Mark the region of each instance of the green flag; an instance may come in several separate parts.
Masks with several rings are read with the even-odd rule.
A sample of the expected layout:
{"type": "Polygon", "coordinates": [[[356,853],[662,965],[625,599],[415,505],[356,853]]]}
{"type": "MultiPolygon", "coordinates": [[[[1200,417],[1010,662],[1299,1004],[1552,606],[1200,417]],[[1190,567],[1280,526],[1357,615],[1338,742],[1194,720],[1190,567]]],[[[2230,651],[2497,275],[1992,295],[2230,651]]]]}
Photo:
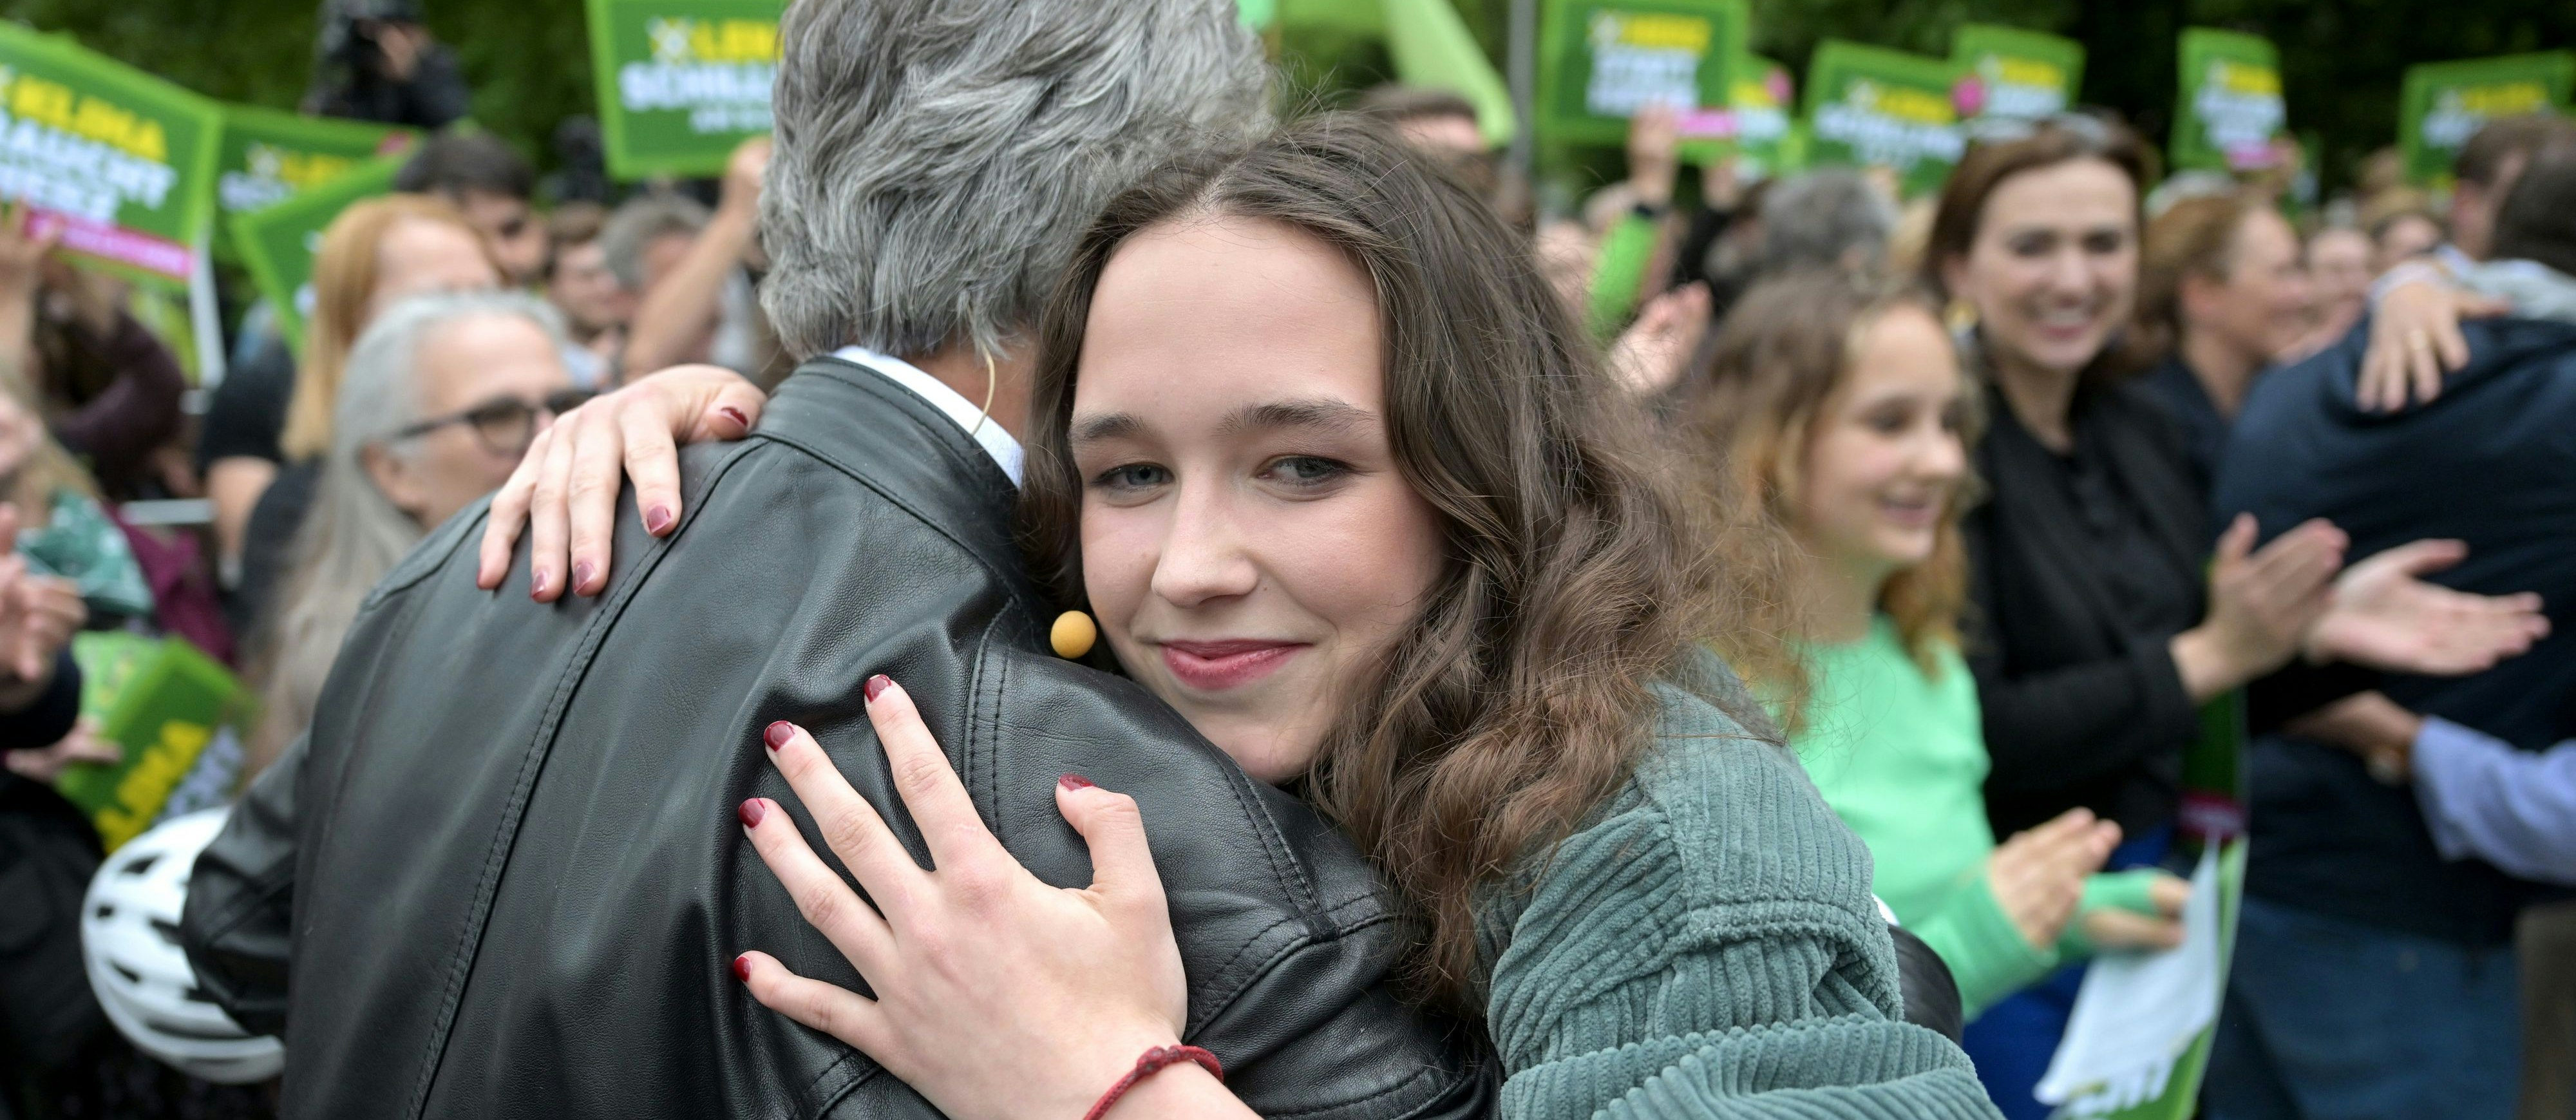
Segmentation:
{"type": "Polygon", "coordinates": [[[2169,150],[2174,169],[2257,170],[2273,166],[2279,155],[2278,141],[2286,135],[2286,116],[2276,50],[2270,42],[2257,36],[2205,28],[2186,28],[2180,35],[2177,105],[2169,150]]]}
{"type": "Polygon", "coordinates": [[[2460,147],[2488,121],[2517,115],[2565,111],[2576,83],[2576,52],[2556,51],[2415,65],[2407,70],[2402,94],[2400,143],[2408,179],[2427,186],[2447,186],[2451,181],[2451,167],[2460,147]]]}
{"type": "Polygon", "coordinates": [[[1907,196],[1936,191],[1965,150],[1954,99],[1954,67],[1945,60],[1830,39],[1819,45],[1807,73],[1806,112],[1812,135],[1808,157],[1814,164],[1854,164],[1885,167],[1896,173],[1907,196]]]}
{"type": "Polygon", "coordinates": [[[237,251],[263,297],[276,309],[281,332],[300,355],[307,321],[313,306],[311,279],[313,263],[323,232],[350,204],[390,192],[396,174],[408,158],[397,154],[376,158],[322,184],[300,192],[272,206],[232,216],[230,224],[237,251]]]}
{"type": "Polygon", "coordinates": [[[1744,0],[1548,0],[1541,33],[1537,101],[1540,132],[1549,140],[1607,144],[1624,143],[1630,117],[1642,106],[1660,102],[1681,110],[1714,109],[1728,106],[1737,67],[1749,44],[1744,0]]]}
{"type": "Polygon", "coordinates": [[[2064,111],[2073,101],[2080,86],[2085,57],[2084,47],[2073,40],[2023,29],[1983,24],[1962,25],[1954,35],[1952,61],[1960,76],[1959,111],[1967,118],[1992,117],[2035,119],[2064,111]]]}
{"type": "Polygon", "coordinates": [[[586,0],[598,103],[610,175],[625,181],[656,175],[711,175],[721,172],[731,151],[744,139],[770,131],[770,100],[779,54],[778,24],[785,0],[586,0]]]}
{"type": "Polygon", "coordinates": [[[65,38],[37,34],[15,24],[0,23],[0,197],[23,201],[31,208],[31,227],[39,232],[60,230],[62,247],[141,280],[183,287],[194,273],[196,246],[209,229],[220,119],[214,104],[183,88],[79,47],[65,38]]]}
{"type": "Polygon", "coordinates": [[[1488,145],[1498,146],[1509,143],[1517,126],[1508,88],[1449,0],[1382,0],[1388,47],[1400,80],[1411,86],[1440,89],[1459,94],[1477,107],[1480,129],[1488,145]]]}

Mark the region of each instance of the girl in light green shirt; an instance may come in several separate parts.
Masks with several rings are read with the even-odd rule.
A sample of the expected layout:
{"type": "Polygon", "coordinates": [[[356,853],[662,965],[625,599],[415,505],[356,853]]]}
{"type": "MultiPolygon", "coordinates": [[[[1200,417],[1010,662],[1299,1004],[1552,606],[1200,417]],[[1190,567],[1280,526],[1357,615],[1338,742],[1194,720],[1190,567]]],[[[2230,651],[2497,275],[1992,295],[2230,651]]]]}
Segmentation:
{"type": "Polygon", "coordinates": [[[2118,828],[2079,809],[1997,846],[1980,793],[1989,767],[1974,682],[1959,656],[1956,621],[1965,597],[1966,558],[1956,523],[1971,493],[1966,454],[1975,400],[1932,305],[1911,291],[1822,274],[1766,284],[1739,305],[1719,346],[1710,383],[1691,413],[1697,436],[1725,449],[1725,468],[1747,506],[1777,519],[1805,549],[1803,581],[1812,613],[1804,697],[1781,697],[1775,707],[1794,713],[1792,745],[1826,800],[1872,851],[1874,889],[1892,912],[1950,965],[1969,1016],[2096,947],[2158,947],[2178,941],[2183,882],[2159,871],[2095,874],[2120,837],[2118,828]]]}

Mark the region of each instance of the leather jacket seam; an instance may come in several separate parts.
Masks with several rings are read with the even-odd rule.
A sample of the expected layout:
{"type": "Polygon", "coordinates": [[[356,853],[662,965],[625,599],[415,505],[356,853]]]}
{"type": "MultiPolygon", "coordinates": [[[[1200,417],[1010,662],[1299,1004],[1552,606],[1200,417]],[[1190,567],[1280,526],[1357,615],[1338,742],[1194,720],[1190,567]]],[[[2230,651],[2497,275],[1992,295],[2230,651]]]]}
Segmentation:
{"type": "Polygon", "coordinates": [[[714,464],[687,504],[682,525],[669,536],[652,542],[638,559],[635,573],[603,598],[559,672],[539,724],[524,751],[468,906],[466,921],[449,956],[448,968],[420,1076],[403,1115],[410,1120],[422,1116],[454,1030],[456,1016],[485,936],[498,888],[526,818],[526,810],[578,681],[585,675],[610,632],[671,547],[705,506],[704,498],[760,443],[752,439],[714,464]]]}

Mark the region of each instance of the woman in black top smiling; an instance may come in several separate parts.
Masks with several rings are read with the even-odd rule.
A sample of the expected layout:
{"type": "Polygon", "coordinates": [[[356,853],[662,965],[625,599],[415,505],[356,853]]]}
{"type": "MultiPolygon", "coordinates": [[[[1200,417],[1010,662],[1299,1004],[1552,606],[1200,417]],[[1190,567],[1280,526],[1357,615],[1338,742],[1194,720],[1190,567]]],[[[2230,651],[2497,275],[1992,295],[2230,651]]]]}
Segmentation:
{"type": "MultiPolygon", "coordinates": [[[[2416,672],[2462,671],[2427,605],[2470,610],[2469,597],[2431,593],[2389,564],[2344,567],[2345,535],[2329,523],[2227,526],[2211,555],[2206,493],[2172,420],[2125,375],[2153,359],[2124,350],[2138,286],[2142,187],[2154,179],[2153,155],[2125,128],[2088,117],[2057,117],[2018,139],[1973,148],[1946,185],[1930,236],[1924,277],[1976,323],[1962,341],[1967,367],[1985,377],[1989,429],[1973,460],[1991,495],[1963,524],[1973,572],[1967,658],[1977,681],[1993,768],[1985,792],[1994,829],[2008,835],[2080,805],[2118,823],[2129,838],[2112,867],[2158,862],[2177,806],[2182,752],[2197,731],[2199,704],[2293,664],[2358,659],[2416,672]],[[2280,534],[2256,550],[2257,532],[2280,534]]],[[[2029,1094],[2054,1047],[2075,989],[2072,969],[2056,982],[1997,1005],[1969,1029],[1968,1049],[2008,1117],[2046,1115],[2029,1094]]],[[[2302,683],[2297,707],[2332,698],[2337,690],[2302,683]]]]}

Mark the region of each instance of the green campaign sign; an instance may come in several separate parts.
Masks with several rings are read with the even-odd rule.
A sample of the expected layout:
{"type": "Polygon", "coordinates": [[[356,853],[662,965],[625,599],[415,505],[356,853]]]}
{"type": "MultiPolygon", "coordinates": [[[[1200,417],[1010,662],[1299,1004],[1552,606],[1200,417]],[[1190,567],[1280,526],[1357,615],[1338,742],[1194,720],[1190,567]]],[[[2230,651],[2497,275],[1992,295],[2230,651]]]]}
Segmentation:
{"type": "Polygon", "coordinates": [[[142,279],[183,286],[194,272],[194,247],[208,230],[220,117],[213,103],[170,83],[79,47],[66,39],[37,34],[16,25],[0,24],[0,197],[26,201],[35,231],[60,230],[62,247],[142,279]]]}
{"type": "Polygon", "coordinates": [[[324,231],[351,203],[391,192],[393,179],[408,157],[397,154],[376,158],[329,181],[300,192],[277,204],[233,216],[230,223],[235,248],[264,298],[276,309],[282,333],[300,354],[305,322],[313,307],[311,279],[314,258],[324,231]]]}
{"type": "Polygon", "coordinates": [[[1748,44],[1747,10],[1743,0],[1550,0],[1542,30],[1538,106],[1541,134],[1556,140],[1609,144],[1624,142],[1630,117],[1646,104],[1663,103],[1681,111],[1727,107],[1738,64],[1748,44]]]}
{"type": "Polygon", "coordinates": [[[217,200],[220,212],[227,215],[261,209],[347,173],[374,158],[403,150],[418,138],[414,130],[363,122],[306,116],[246,105],[224,105],[223,137],[218,160],[217,200]]]}
{"type": "Polygon", "coordinates": [[[1795,103],[1793,78],[1782,64],[1756,55],[1738,61],[1727,104],[1732,140],[1716,154],[1734,156],[1739,179],[1748,183],[1796,171],[1788,162],[1786,148],[1790,143],[1795,103]]]}
{"type": "Polygon", "coordinates": [[[2279,159],[2278,140],[2286,135],[2286,117],[2276,48],[2261,37],[2205,28],[2187,28],[2180,34],[2178,100],[2169,153],[2175,169],[2258,170],[2272,166],[2279,159]]]}
{"type": "Polygon", "coordinates": [[[210,755],[229,755],[236,768],[240,758],[237,728],[248,725],[249,697],[232,673],[182,639],[147,637],[120,630],[76,634],[71,651],[82,672],[81,714],[98,722],[98,736],[122,746],[122,759],[114,765],[74,764],[57,779],[57,789],[88,816],[110,851],[143,832],[174,807],[186,810],[222,803],[230,789],[196,790],[194,784],[228,785],[232,776],[222,767],[202,767],[210,755]]]}
{"type": "Polygon", "coordinates": [[[1936,190],[1965,151],[1954,94],[1954,69],[1949,61],[1837,40],[1820,42],[1809,68],[1806,102],[1811,139],[1807,158],[1814,164],[1854,164],[1885,167],[1895,172],[1908,196],[1936,190]]]}
{"type": "Polygon", "coordinates": [[[2448,185],[2453,161],[2460,147],[2488,121],[2519,115],[2562,111],[2568,105],[2576,79],[2576,52],[2556,51],[2479,59],[2414,65],[2406,73],[2401,104],[2400,142],[2408,179],[2424,185],[2448,185]]]}
{"type": "Polygon", "coordinates": [[[2081,44],[2062,37],[1997,25],[1970,24],[1961,26],[1954,36],[1952,60],[1959,74],[1958,106],[1963,116],[2035,119],[2066,111],[2079,88],[2086,54],[2081,44]]]}
{"type": "Polygon", "coordinates": [[[609,173],[622,180],[657,175],[713,175],[722,170],[731,151],[743,140],[771,130],[770,102],[779,56],[778,25],[786,0],[585,0],[609,173]]]}

